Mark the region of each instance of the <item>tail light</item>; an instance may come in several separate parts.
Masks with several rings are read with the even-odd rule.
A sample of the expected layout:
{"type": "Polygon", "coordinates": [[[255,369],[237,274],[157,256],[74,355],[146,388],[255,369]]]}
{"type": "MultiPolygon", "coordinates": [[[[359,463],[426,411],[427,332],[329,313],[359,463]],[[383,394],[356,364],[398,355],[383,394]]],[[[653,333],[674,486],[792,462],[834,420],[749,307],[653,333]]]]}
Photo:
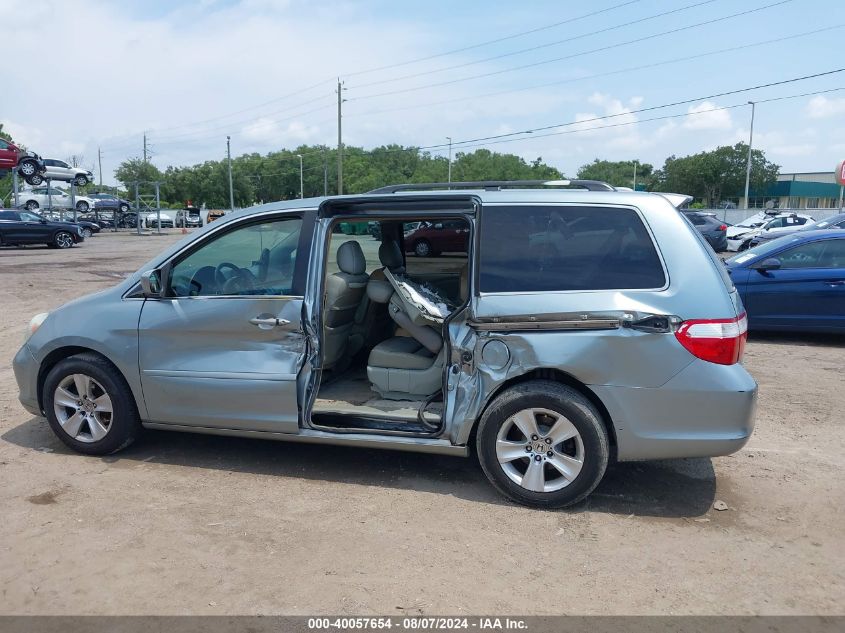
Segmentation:
{"type": "Polygon", "coordinates": [[[726,231],[727,229],[727,225],[725,224],[723,224],[719,226],[718,230],[721,231],[726,231]]]}
{"type": "Polygon", "coordinates": [[[677,340],[691,353],[698,358],[713,363],[725,365],[730,365],[740,362],[744,351],[748,327],[747,314],[743,313],[739,317],[732,319],[698,320],[687,320],[682,323],[675,333],[677,340]]]}

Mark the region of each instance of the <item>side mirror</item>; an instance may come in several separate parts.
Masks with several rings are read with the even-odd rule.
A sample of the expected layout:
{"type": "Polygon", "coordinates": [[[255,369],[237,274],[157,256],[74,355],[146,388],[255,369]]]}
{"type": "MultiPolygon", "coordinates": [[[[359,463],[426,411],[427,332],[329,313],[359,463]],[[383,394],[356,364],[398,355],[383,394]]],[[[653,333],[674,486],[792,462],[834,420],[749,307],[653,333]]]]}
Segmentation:
{"type": "Polygon", "coordinates": [[[158,270],[151,270],[142,273],[140,281],[142,291],[145,297],[152,298],[161,297],[161,285],[160,274],[158,270]]]}
{"type": "Polygon", "coordinates": [[[771,257],[765,259],[761,262],[753,266],[754,269],[761,271],[776,270],[781,268],[781,260],[775,257],[771,257]]]}

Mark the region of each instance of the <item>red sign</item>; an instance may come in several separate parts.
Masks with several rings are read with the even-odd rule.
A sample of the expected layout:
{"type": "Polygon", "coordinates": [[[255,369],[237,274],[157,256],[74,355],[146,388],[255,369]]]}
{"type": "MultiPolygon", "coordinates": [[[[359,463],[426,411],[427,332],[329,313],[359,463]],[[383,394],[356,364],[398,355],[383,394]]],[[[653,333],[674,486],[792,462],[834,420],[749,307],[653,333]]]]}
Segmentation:
{"type": "Polygon", "coordinates": [[[843,161],[838,164],[836,171],[836,180],[838,184],[845,186],[845,161],[843,161]]]}

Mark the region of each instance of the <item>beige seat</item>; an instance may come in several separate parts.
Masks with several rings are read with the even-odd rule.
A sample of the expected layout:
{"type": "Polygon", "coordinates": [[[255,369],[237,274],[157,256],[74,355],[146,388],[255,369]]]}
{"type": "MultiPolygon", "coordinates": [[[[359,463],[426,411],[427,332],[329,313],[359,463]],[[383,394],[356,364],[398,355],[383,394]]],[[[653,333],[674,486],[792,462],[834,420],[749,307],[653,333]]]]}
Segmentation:
{"type": "MultiPolygon", "coordinates": [[[[392,335],[395,329],[384,304],[373,301],[365,294],[355,314],[355,322],[350,336],[348,354],[353,355],[357,353],[362,349],[370,349],[380,342],[392,335]]],[[[371,272],[369,280],[385,281],[384,269],[399,274],[405,272],[403,255],[398,243],[392,241],[381,244],[378,251],[379,257],[382,267],[371,272]]]]}
{"type": "Polygon", "coordinates": [[[366,273],[366,261],[359,243],[355,241],[346,241],[337,250],[337,263],[340,271],[326,277],[324,312],[323,365],[324,369],[330,369],[346,356],[349,337],[354,323],[355,315],[363,298],[369,277],[366,273]]]}

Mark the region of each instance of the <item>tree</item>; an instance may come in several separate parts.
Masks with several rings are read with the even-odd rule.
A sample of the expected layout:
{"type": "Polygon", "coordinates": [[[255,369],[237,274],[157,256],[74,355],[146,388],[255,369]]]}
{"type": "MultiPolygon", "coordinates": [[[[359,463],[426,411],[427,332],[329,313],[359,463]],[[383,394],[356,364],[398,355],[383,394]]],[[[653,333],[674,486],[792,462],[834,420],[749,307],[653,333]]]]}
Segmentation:
{"type": "MultiPolygon", "coordinates": [[[[679,158],[671,156],[666,159],[664,166],[657,174],[657,189],[661,191],[683,193],[702,199],[706,207],[712,208],[719,204],[723,196],[739,196],[743,193],[746,175],[748,150],[748,144],[738,143],[733,146],[721,146],[712,151],[679,158]]],[[[752,150],[750,188],[760,192],[776,181],[779,171],[779,166],[767,160],[762,150],[752,150]]]]}
{"type": "Polygon", "coordinates": [[[153,194],[155,190],[153,182],[162,182],[164,178],[162,172],[151,163],[136,157],[123,161],[115,171],[115,176],[118,181],[122,183],[129,193],[129,195],[134,197],[135,191],[135,182],[144,184],[139,184],[138,192],[142,195],[149,195],[153,194]]]}
{"type": "Polygon", "coordinates": [[[3,130],[3,125],[4,124],[0,123],[0,139],[2,139],[8,141],[13,142],[12,136],[7,132],[3,130]]]}
{"type": "Polygon", "coordinates": [[[580,167],[577,173],[577,178],[582,179],[602,181],[614,186],[634,188],[634,170],[636,165],[636,182],[643,185],[650,191],[654,183],[653,165],[638,161],[607,161],[596,158],[593,162],[580,167]]]}

